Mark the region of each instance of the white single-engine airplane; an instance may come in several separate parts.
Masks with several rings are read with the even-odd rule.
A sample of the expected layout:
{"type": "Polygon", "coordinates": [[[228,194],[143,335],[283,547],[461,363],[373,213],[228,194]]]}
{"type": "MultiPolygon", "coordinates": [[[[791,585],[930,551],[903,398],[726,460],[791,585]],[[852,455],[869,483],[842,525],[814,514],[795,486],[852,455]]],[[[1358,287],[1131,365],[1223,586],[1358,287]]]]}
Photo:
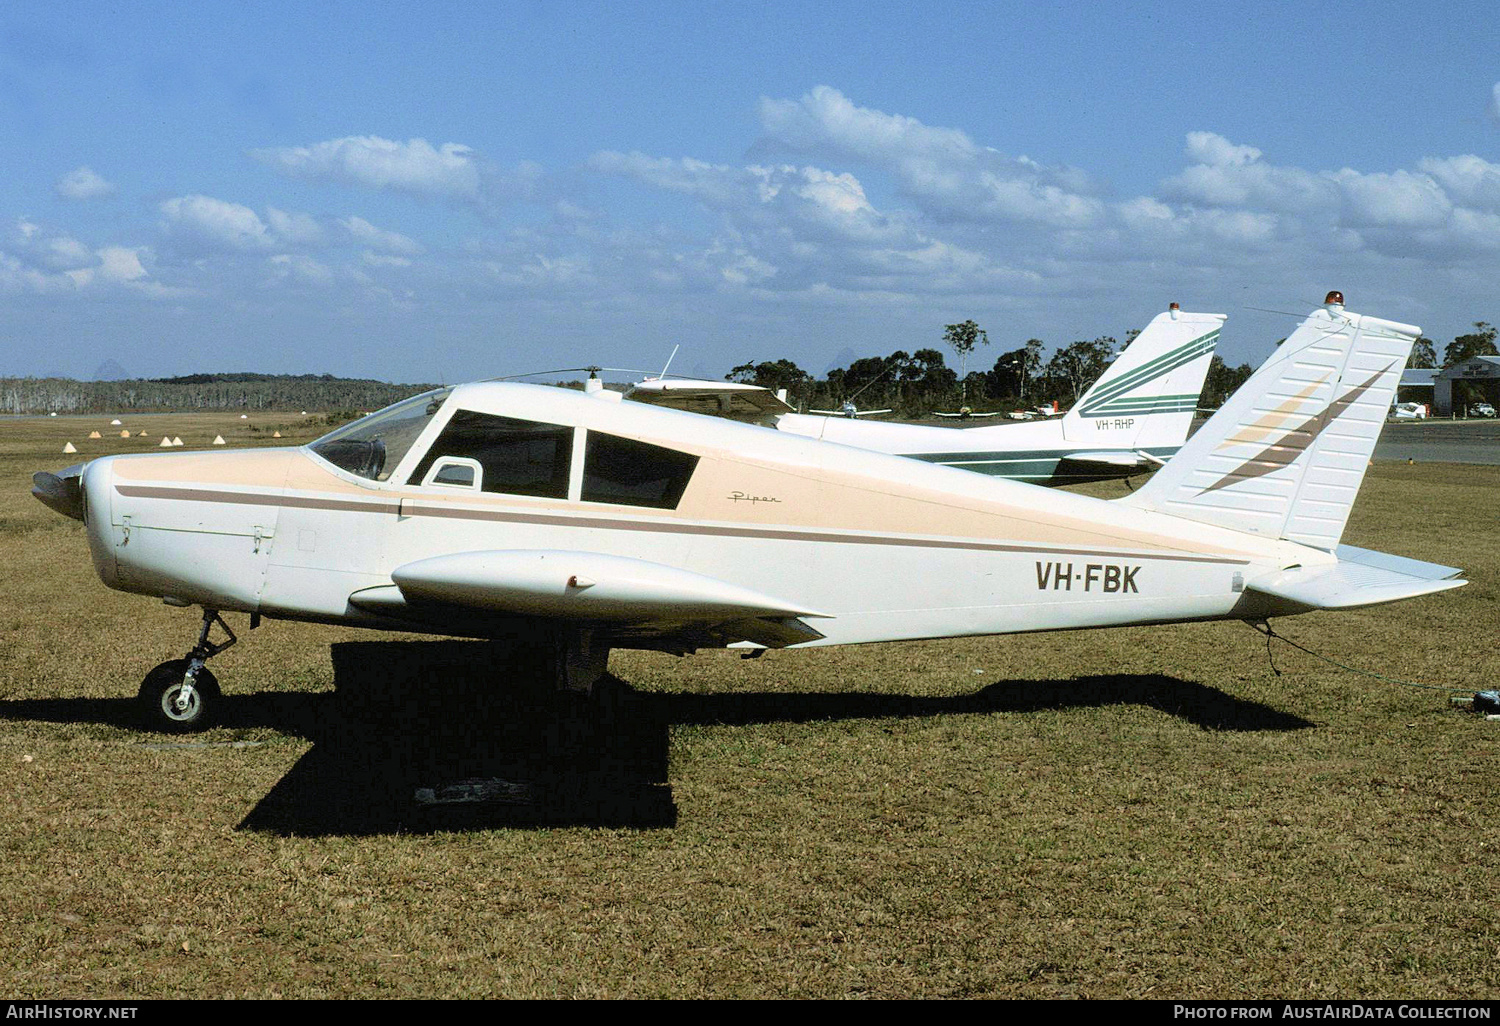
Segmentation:
{"type": "MultiPolygon", "coordinates": [[[[739,383],[660,378],[648,379],[625,393],[629,399],[696,412],[725,415],[796,434],[1036,484],[1059,485],[1124,477],[1163,465],[1185,442],[1225,316],[1182,312],[1174,302],[1168,311],[1156,316],[1066,414],[1056,419],[966,429],[885,422],[862,422],[847,416],[803,416],[766,387],[739,383]]],[[[1054,403],[1038,408],[1038,416],[1055,416],[1058,406],[1054,403]]]]}
{"type": "Polygon", "coordinates": [[[811,410],[812,414],[824,416],[835,416],[850,419],[882,415],[892,413],[893,409],[860,410],[851,399],[841,404],[840,409],[836,410],[811,410]]]}
{"type": "Polygon", "coordinates": [[[974,411],[971,407],[963,406],[956,412],[934,411],[933,415],[942,418],[966,420],[975,419],[986,419],[997,416],[1013,416],[1019,419],[1020,413],[1006,414],[1000,411],[990,411],[984,412],[974,411]]]}
{"type": "Polygon", "coordinates": [[[515,637],[518,628],[552,640],[555,685],[585,691],[604,673],[611,648],[647,648],[685,654],[700,648],[809,646],[1222,619],[1260,620],[1304,611],[1381,603],[1459,587],[1459,570],[1338,544],[1417,328],[1345,311],[1332,293],[1166,467],[1132,495],[1110,502],[740,424],[537,385],[482,382],[428,392],[347,425],[302,448],[113,456],[35,479],[34,494],[57,511],[84,521],[96,571],[108,586],[204,609],[198,645],[148,674],[139,695],[157,727],[184,731],[207,725],[220,692],[204,661],[228,644],[209,640],[224,610],[266,617],[482,638],[515,637]]]}

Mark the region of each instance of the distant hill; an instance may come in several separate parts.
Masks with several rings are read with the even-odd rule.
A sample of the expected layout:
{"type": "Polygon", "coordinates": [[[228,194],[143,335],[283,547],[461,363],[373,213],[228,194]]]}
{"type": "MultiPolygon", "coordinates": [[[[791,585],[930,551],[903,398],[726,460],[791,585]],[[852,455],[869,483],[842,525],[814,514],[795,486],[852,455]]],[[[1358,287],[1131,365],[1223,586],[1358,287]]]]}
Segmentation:
{"type": "Polygon", "coordinates": [[[430,384],[397,384],[365,379],[340,378],[330,375],[278,375],[239,372],[194,374],[170,378],[81,381],[64,378],[0,378],[0,413],[18,414],[119,412],[193,409],[362,411],[376,409],[437,386],[430,384]]]}
{"type": "MultiPolygon", "coordinates": [[[[305,382],[353,382],[382,384],[371,379],[342,379],[329,374],[278,375],[248,372],[234,372],[230,373],[204,373],[173,377],[144,379],[152,382],[166,384],[197,384],[255,382],[275,381],[279,380],[305,382]]],[[[114,380],[102,378],[98,380],[114,380]]]]}
{"type": "Polygon", "coordinates": [[[94,372],[94,379],[101,381],[114,381],[129,378],[129,373],[123,366],[113,359],[108,359],[99,365],[94,372]]]}

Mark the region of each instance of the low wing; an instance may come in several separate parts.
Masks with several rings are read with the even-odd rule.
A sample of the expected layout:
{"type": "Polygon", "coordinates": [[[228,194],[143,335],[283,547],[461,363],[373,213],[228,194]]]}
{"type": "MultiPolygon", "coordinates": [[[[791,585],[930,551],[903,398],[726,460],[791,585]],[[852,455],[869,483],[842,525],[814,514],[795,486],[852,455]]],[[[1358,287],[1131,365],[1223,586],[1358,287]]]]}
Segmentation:
{"type": "Polygon", "coordinates": [[[666,565],[621,556],[561,550],[490,550],[437,556],[402,565],[391,573],[393,584],[363,589],[349,596],[350,604],[367,612],[409,621],[451,624],[457,619],[477,628],[488,622],[536,618],[588,624],[622,636],[688,639],[690,647],[746,641],[769,647],[781,647],[816,640],[824,636],[801,620],[828,615],[732,583],[666,565]]]}
{"type": "Polygon", "coordinates": [[[1406,558],[1341,544],[1334,551],[1339,560],[1336,564],[1305,568],[1290,568],[1247,582],[1246,589],[1269,597],[1281,607],[1276,612],[1300,612],[1309,609],[1339,609],[1373,605],[1410,598],[1463,586],[1469,582],[1458,578],[1461,569],[1406,558]]]}
{"type": "Polygon", "coordinates": [[[795,412],[791,406],[768,388],[751,384],[723,381],[657,378],[647,380],[633,386],[625,395],[625,399],[681,410],[742,420],[759,421],[782,413],[795,412]]]}
{"type": "Polygon", "coordinates": [[[842,417],[861,417],[881,415],[895,412],[891,409],[845,411],[847,410],[820,410],[815,409],[807,411],[811,414],[842,417]]]}
{"type": "Polygon", "coordinates": [[[934,411],[934,416],[945,418],[970,419],[983,419],[1003,415],[999,412],[969,413],[938,412],[934,411]]]}

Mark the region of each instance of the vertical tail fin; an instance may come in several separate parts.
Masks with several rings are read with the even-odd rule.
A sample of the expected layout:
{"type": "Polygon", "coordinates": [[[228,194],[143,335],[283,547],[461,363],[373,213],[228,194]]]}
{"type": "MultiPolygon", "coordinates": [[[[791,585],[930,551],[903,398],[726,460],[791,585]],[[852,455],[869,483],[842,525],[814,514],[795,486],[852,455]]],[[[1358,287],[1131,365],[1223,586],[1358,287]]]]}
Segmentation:
{"type": "Polygon", "coordinates": [[[1190,519],[1332,550],[1338,544],[1407,358],[1420,328],[1344,311],[1340,294],[1331,293],[1327,305],[1313,312],[1230,399],[1147,484],[1123,501],[1190,519]]]}
{"type": "Polygon", "coordinates": [[[1174,309],[1156,316],[1063,418],[1063,434],[1068,443],[1089,443],[1115,448],[1164,449],[1167,456],[1186,440],[1225,315],[1189,313],[1174,309]]]}

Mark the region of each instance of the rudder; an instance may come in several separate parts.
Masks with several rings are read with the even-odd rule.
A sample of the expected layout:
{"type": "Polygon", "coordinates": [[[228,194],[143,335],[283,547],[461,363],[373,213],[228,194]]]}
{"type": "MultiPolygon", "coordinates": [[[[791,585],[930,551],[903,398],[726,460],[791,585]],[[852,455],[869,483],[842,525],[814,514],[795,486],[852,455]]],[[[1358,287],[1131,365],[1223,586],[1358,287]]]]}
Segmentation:
{"type": "Polygon", "coordinates": [[[1183,447],[1170,464],[1123,502],[1260,535],[1282,538],[1329,550],[1337,546],[1419,327],[1344,311],[1340,294],[1330,292],[1329,301],[1303,321],[1268,360],[1183,447]]]}
{"type": "Polygon", "coordinates": [[[1174,309],[1156,316],[1085,393],[1063,419],[1063,431],[1066,441],[1096,443],[1110,447],[1175,449],[1186,439],[1225,315],[1189,313],[1174,309]]]}

